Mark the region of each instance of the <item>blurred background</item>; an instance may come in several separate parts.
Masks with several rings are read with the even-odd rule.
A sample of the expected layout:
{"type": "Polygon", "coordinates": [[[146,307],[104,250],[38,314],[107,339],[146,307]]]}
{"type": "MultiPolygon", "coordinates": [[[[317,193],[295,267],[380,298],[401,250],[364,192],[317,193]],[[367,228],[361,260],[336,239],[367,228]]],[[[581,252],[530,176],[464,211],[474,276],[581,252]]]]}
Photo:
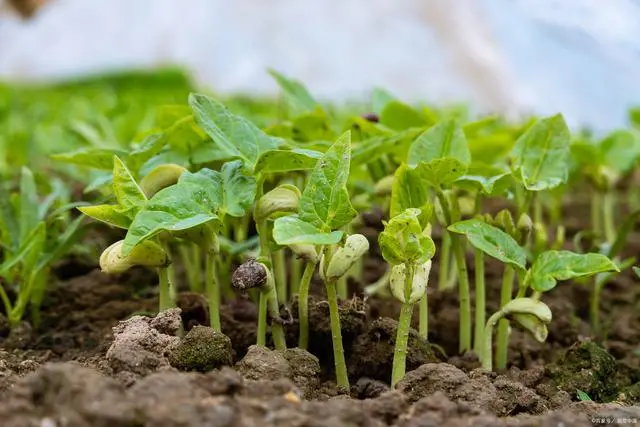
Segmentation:
{"type": "Polygon", "coordinates": [[[305,83],[317,98],[334,101],[364,99],[374,87],[382,87],[405,101],[462,102],[481,112],[553,114],[562,111],[571,127],[586,125],[599,132],[626,125],[628,108],[640,100],[640,0],[413,0],[392,1],[384,0],[234,0],[132,0],[0,0],[0,80],[7,82],[48,82],[109,71],[175,65],[186,68],[197,86],[225,94],[240,93],[275,95],[279,89],[265,70],[270,66],[305,83]]]}

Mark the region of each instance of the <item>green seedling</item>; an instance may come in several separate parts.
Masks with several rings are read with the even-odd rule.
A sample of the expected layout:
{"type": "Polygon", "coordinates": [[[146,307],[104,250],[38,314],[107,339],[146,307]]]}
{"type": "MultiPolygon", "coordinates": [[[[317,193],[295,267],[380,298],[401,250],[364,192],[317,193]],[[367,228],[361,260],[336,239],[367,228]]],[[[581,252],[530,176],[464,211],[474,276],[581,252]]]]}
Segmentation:
{"type": "Polygon", "coordinates": [[[232,279],[233,286],[237,289],[242,291],[246,291],[250,289],[258,289],[261,294],[259,309],[259,318],[257,335],[258,337],[257,345],[266,346],[266,335],[267,313],[272,317],[272,335],[276,349],[282,350],[286,349],[286,343],[278,305],[274,280],[270,269],[263,263],[251,260],[241,265],[233,274],[232,279]]]}
{"type": "MultiPolygon", "coordinates": [[[[617,271],[618,267],[607,257],[598,253],[578,254],[573,252],[552,250],[541,253],[535,260],[530,268],[526,269],[526,252],[511,235],[492,225],[478,219],[471,219],[454,224],[449,228],[454,232],[464,234],[472,245],[486,254],[505,263],[505,273],[503,277],[503,293],[501,300],[501,311],[512,301],[527,297],[527,290],[532,289],[534,299],[539,299],[539,295],[554,288],[558,280],[567,280],[582,277],[592,276],[599,273],[610,271],[617,271]],[[510,271],[514,271],[521,279],[516,299],[512,300],[511,282],[513,281],[510,271]],[[504,286],[507,281],[509,286],[504,286]]],[[[496,365],[498,369],[506,368],[506,356],[508,344],[508,332],[497,343],[496,353],[497,357],[496,365]]],[[[486,353],[487,326],[482,339],[483,344],[480,356],[484,366],[493,366],[491,353],[486,353]]],[[[492,319],[491,332],[497,322],[506,317],[505,313],[498,315],[492,319]]],[[[476,327],[476,335],[480,331],[476,327]]]]}
{"type": "Polygon", "coordinates": [[[18,192],[12,194],[3,187],[0,187],[0,247],[3,258],[0,264],[0,295],[10,326],[14,327],[23,320],[26,310],[30,308],[32,323],[37,326],[40,320],[40,308],[50,277],[50,270],[54,263],[69,253],[86,231],[86,227],[81,227],[83,218],[69,219],[69,211],[83,203],[68,203],[68,191],[61,183],[54,181],[53,190],[47,197],[41,198],[38,193],[34,176],[30,169],[22,167],[18,192]],[[16,296],[15,301],[11,300],[5,289],[5,284],[16,296]]]}
{"type": "Polygon", "coordinates": [[[612,133],[605,138],[597,142],[584,141],[575,143],[571,146],[573,157],[582,176],[586,175],[588,180],[596,191],[591,200],[591,213],[592,229],[597,235],[602,236],[607,243],[611,244],[615,241],[617,226],[616,222],[617,198],[615,189],[620,180],[632,170],[640,156],[640,140],[632,131],[620,130],[612,133]]]}
{"type": "Polygon", "coordinates": [[[414,304],[425,298],[431,265],[431,259],[435,253],[435,245],[423,226],[426,221],[421,222],[419,218],[424,213],[419,209],[409,208],[393,217],[385,226],[385,230],[379,236],[379,242],[384,259],[391,265],[390,288],[393,296],[402,303],[396,338],[391,383],[393,387],[405,375],[408,338],[414,304]]]}
{"type": "MultiPolygon", "coordinates": [[[[275,220],[273,234],[275,241],[281,245],[312,245],[316,247],[316,251],[321,257],[320,273],[325,281],[330,312],[335,366],[338,385],[346,388],[349,384],[344,356],[337,300],[336,281],[347,272],[368,247],[360,237],[350,236],[345,241],[345,233],[339,229],[350,223],[356,215],[356,211],[352,207],[346,186],[349,173],[351,148],[350,133],[346,132],[334,143],[317,163],[310,175],[301,197],[298,214],[285,216],[275,220]],[[340,247],[334,247],[341,242],[345,243],[340,247]]],[[[302,325],[308,324],[306,319],[301,318],[301,341],[304,334],[309,334],[302,325]]],[[[306,306],[306,295],[302,295],[302,283],[299,305],[306,306]]],[[[301,309],[298,316],[306,316],[305,310],[301,309]]]]}
{"type": "MultiPolygon", "coordinates": [[[[458,200],[455,193],[446,189],[452,187],[455,181],[465,175],[471,162],[471,157],[466,139],[462,128],[456,120],[448,120],[437,124],[430,128],[421,135],[410,145],[407,164],[417,171],[424,183],[430,187],[435,194],[441,212],[442,224],[445,228],[459,220],[460,213],[458,200]]],[[[471,327],[469,283],[463,242],[461,242],[459,236],[451,235],[451,246],[458,270],[458,286],[460,306],[459,347],[460,353],[471,349],[471,327]]]]}
{"type": "Polygon", "coordinates": [[[500,320],[504,319],[514,322],[531,334],[538,341],[543,343],[546,339],[548,334],[547,325],[552,321],[552,314],[550,309],[541,301],[531,298],[516,298],[504,306],[497,312],[492,315],[487,321],[484,331],[484,340],[482,363],[482,368],[490,372],[493,368],[491,355],[492,349],[492,343],[493,329],[500,320]]]}

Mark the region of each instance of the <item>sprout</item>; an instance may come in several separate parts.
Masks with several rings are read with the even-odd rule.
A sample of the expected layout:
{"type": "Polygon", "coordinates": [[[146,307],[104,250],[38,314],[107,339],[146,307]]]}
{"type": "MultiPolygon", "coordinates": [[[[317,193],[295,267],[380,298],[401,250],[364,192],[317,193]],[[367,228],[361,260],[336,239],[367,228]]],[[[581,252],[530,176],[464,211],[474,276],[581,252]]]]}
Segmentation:
{"type": "Polygon", "coordinates": [[[166,268],[171,262],[167,253],[161,246],[151,241],[145,241],[138,245],[126,256],[122,256],[122,249],[124,241],[121,240],[113,244],[103,251],[100,257],[100,266],[103,272],[110,274],[117,274],[122,273],[134,266],[142,266],[160,268],[166,268]]]}
{"type": "Polygon", "coordinates": [[[292,213],[298,212],[300,198],[301,194],[299,189],[296,186],[288,184],[283,184],[270,191],[264,195],[258,200],[254,213],[256,221],[261,221],[268,218],[272,219],[292,213]]]}
{"type": "Polygon", "coordinates": [[[180,177],[187,169],[181,166],[174,164],[163,164],[156,167],[143,178],[140,182],[140,186],[147,198],[150,198],[161,190],[177,183],[180,177]]]}
{"type": "Polygon", "coordinates": [[[405,264],[401,264],[393,266],[390,278],[390,288],[393,296],[401,302],[403,303],[414,304],[420,300],[426,291],[432,263],[429,259],[428,261],[416,267],[413,272],[413,277],[411,280],[411,292],[408,300],[405,294],[405,284],[407,280],[407,269],[405,264]]]}
{"type": "Polygon", "coordinates": [[[493,367],[492,360],[492,340],[493,330],[496,324],[502,319],[514,321],[524,329],[532,334],[538,341],[543,342],[547,336],[547,325],[552,321],[552,314],[548,306],[539,300],[532,298],[516,298],[505,305],[488,319],[484,332],[484,348],[481,356],[483,368],[490,371],[493,367]]]}

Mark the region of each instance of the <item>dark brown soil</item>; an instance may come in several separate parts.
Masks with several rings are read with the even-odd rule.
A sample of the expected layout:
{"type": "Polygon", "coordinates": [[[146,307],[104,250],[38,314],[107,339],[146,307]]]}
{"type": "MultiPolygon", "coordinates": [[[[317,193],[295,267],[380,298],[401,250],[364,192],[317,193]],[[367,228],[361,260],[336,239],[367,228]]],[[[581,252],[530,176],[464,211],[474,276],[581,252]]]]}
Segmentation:
{"type": "MultiPolygon", "coordinates": [[[[294,349],[281,352],[255,347],[257,308],[246,295],[225,303],[221,317],[224,336],[197,325],[207,325],[207,302],[201,295],[185,292],[179,296],[180,311],[167,312],[154,319],[156,303],[154,274],[138,269],[121,276],[109,276],[88,265],[70,259],[58,267],[42,310],[42,323],[34,330],[27,322],[10,332],[0,315],[0,425],[4,427],[142,426],[592,426],[612,419],[611,426],[640,420],[640,387],[640,288],[632,276],[625,273],[611,282],[603,291],[601,312],[606,332],[605,340],[593,341],[588,321],[589,287],[575,283],[563,283],[543,298],[554,312],[547,342],[542,345],[516,329],[511,337],[508,372],[484,373],[473,354],[457,355],[458,312],[456,292],[437,290],[437,261],[433,268],[429,293],[429,343],[411,332],[406,377],[392,390],[388,386],[399,307],[393,300],[376,297],[366,300],[356,297],[340,303],[344,345],[352,387],[349,394],[340,394],[332,380],[334,375],[328,309],[317,282],[310,303],[310,352],[294,349]],[[577,389],[585,392],[597,402],[578,402],[577,389]],[[181,324],[186,337],[182,340],[175,336],[181,324]]],[[[487,261],[488,311],[495,310],[499,295],[501,265],[487,261]]],[[[292,314],[292,323],[286,326],[287,342],[292,348],[297,342],[296,300],[282,309],[292,314]]],[[[381,275],[382,263],[374,258],[366,263],[365,277],[370,283],[381,275]]],[[[374,238],[379,225],[374,217],[368,219],[369,234],[374,238]]],[[[626,252],[636,254],[640,246],[636,235],[626,252]]],[[[362,296],[360,284],[351,281],[350,292],[362,296]]]]}

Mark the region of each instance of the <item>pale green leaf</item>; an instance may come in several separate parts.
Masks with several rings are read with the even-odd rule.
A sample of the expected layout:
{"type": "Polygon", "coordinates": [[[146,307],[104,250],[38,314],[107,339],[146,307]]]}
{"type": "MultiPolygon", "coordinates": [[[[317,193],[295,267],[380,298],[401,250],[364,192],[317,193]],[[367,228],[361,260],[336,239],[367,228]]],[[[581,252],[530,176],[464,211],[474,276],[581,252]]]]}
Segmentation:
{"type": "Polygon", "coordinates": [[[119,228],[127,229],[131,223],[132,219],[136,212],[129,211],[127,209],[117,205],[108,205],[85,206],[78,208],[82,213],[94,219],[119,228]]]}
{"type": "Polygon", "coordinates": [[[429,162],[437,159],[452,158],[457,160],[464,165],[469,165],[471,161],[471,156],[466,138],[461,126],[456,120],[447,120],[438,123],[428,129],[411,144],[408,155],[408,163],[411,165],[416,165],[421,162],[429,162]]]}
{"type": "Polygon", "coordinates": [[[119,205],[126,209],[133,209],[142,206],[147,201],[146,196],[133,177],[133,176],[122,160],[116,156],[113,157],[113,191],[119,205]]]}
{"type": "Polygon", "coordinates": [[[325,232],[320,230],[309,223],[302,220],[296,216],[287,216],[275,219],[273,230],[273,239],[280,245],[306,244],[321,245],[330,245],[337,244],[342,238],[345,233],[341,231],[325,232]]]}
{"type": "Polygon", "coordinates": [[[455,223],[448,227],[449,231],[465,235],[470,243],[476,248],[482,251],[488,255],[499,260],[504,263],[517,267],[523,270],[526,268],[526,253],[511,236],[498,228],[478,219],[472,219],[455,223]]]}
{"type": "Polygon", "coordinates": [[[436,159],[426,163],[424,162],[419,163],[415,169],[425,181],[427,181],[432,187],[439,188],[448,187],[461,177],[465,175],[467,171],[467,166],[458,160],[451,158],[442,158],[440,159],[436,159]]]}
{"type": "Polygon", "coordinates": [[[393,265],[408,263],[419,264],[423,264],[434,256],[435,252],[435,245],[431,237],[424,233],[420,218],[422,214],[421,209],[414,209],[410,208],[395,216],[386,224],[383,232],[379,234],[378,239],[379,245],[381,249],[383,257],[387,262],[393,265]]]}
{"type": "Polygon", "coordinates": [[[432,212],[432,207],[429,201],[429,192],[419,172],[406,166],[406,164],[402,164],[396,171],[392,187],[390,203],[390,217],[392,218],[410,208],[420,208],[422,212],[421,224],[425,224],[428,220],[432,212]]]}
{"type": "Polygon", "coordinates": [[[24,241],[28,235],[35,227],[40,219],[38,214],[39,200],[37,192],[35,180],[32,171],[26,167],[23,167],[21,171],[19,212],[20,242],[24,241]]]}
{"type": "Polygon", "coordinates": [[[196,122],[225,154],[227,159],[239,158],[244,161],[248,168],[253,170],[259,158],[264,152],[275,149],[282,143],[280,139],[269,136],[248,120],[243,117],[234,114],[220,102],[203,94],[190,94],[189,103],[193,111],[196,122]]]}
{"type": "Polygon", "coordinates": [[[425,115],[416,109],[406,104],[396,100],[391,100],[385,104],[380,114],[380,123],[383,125],[395,130],[401,131],[415,127],[423,127],[429,125],[429,122],[425,116],[425,115]]]}
{"type": "Polygon", "coordinates": [[[114,155],[121,157],[124,157],[128,154],[122,150],[95,148],[88,148],[86,149],[81,149],[73,152],[51,155],[52,159],[84,167],[110,171],[113,167],[113,159],[114,155]]]}
{"type": "Polygon", "coordinates": [[[290,116],[296,116],[314,110],[318,104],[311,95],[303,84],[298,81],[285,76],[270,68],[268,72],[276,81],[282,90],[288,109],[290,116]]]}
{"type": "Polygon", "coordinates": [[[519,171],[520,176],[526,189],[532,191],[539,191],[554,188],[567,181],[569,169],[570,139],[570,132],[561,114],[537,121],[519,137],[512,151],[515,169],[519,171]]]}
{"type": "Polygon", "coordinates": [[[557,281],[587,276],[591,276],[600,273],[610,271],[619,271],[618,267],[609,258],[604,255],[595,253],[581,254],[568,251],[546,251],[538,256],[531,269],[531,287],[538,292],[545,292],[555,287],[557,281]]]}

